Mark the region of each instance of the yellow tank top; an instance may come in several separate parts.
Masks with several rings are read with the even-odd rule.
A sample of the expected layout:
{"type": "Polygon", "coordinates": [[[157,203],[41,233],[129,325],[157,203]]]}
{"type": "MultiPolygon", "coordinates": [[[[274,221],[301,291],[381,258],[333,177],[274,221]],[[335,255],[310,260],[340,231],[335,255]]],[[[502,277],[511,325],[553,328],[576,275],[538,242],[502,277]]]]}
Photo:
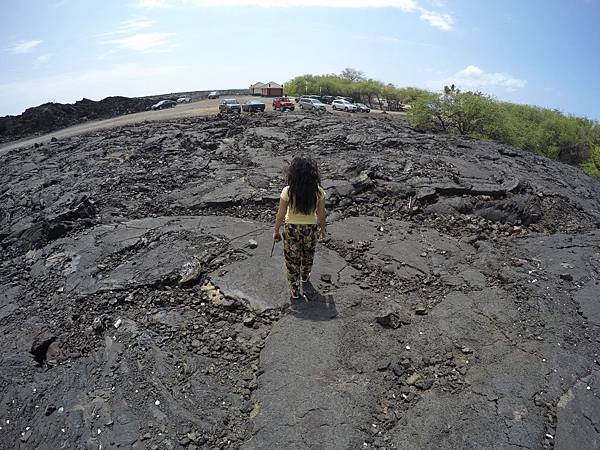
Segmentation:
{"type": "MultiPolygon", "coordinates": [[[[317,219],[316,208],[313,213],[309,214],[305,214],[297,212],[290,206],[289,201],[289,185],[283,188],[281,193],[280,198],[287,202],[288,204],[287,210],[285,218],[285,223],[292,224],[317,224],[317,219]]],[[[326,195],[325,191],[319,185],[317,196],[319,200],[325,199],[326,195]]]]}

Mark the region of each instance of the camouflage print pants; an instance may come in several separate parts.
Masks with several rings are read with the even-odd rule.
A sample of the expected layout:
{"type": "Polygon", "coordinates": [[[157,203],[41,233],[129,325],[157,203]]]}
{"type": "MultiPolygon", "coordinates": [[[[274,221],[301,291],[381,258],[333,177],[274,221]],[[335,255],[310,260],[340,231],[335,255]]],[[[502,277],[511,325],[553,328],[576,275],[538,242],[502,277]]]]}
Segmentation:
{"type": "Polygon", "coordinates": [[[307,280],[310,274],[312,267],[315,250],[318,239],[318,225],[286,224],[284,230],[284,254],[287,271],[288,282],[291,288],[299,288],[301,278],[307,280]]]}

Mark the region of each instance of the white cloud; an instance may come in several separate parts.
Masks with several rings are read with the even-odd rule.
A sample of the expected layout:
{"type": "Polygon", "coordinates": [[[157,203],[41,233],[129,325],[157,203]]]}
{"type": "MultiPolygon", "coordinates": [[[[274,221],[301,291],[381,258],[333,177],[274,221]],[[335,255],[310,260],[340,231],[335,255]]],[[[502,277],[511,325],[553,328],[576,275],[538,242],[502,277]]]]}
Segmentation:
{"type": "Polygon", "coordinates": [[[446,7],[446,0],[429,0],[432,5],[437,8],[442,9],[446,7]]]}
{"type": "Polygon", "coordinates": [[[7,49],[10,53],[17,54],[22,54],[31,53],[33,50],[44,42],[43,40],[29,40],[27,41],[20,41],[10,45],[7,49]]]}
{"type": "Polygon", "coordinates": [[[420,9],[421,14],[419,19],[426,21],[432,26],[440,29],[444,31],[451,31],[453,28],[454,20],[449,14],[445,14],[429,11],[424,9],[420,9]]]}
{"type": "Polygon", "coordinates": [[[54,55],[53,53],[47,53],[37,57],[36,60],[40,63],[45,63],[49,61],[54,55]]]}
{"type": "Polygon", "coordinates": [[[416,0],[137,0],[133,5],[142,8],[160,8],[171,7],[179,5],[192,5],[202,7],[226,7],[237,6],[282,7],[338,7],[342,8],[363,7],[379,8],[384,7],[398,8],[408,12],[416,11],[418,7],[416,0]]]}
{"type": "Polygon", "coordinates": [[[141,17],[127,20],[120,23],[114,32],[116,34],[123,34],[135,32],[152,27],[154,25],[158,22],[154,20],[141,17]]]}
{"type": "Polygon", "coordinates": [[[173,6],[173,1],[171,0],[139,0],[133,5],[140,8],[160,8],[169,7],[173,6]]]}
{"type": "Polygon", "coordinates": [[[415,46],[429,47],[433,47],[436,45],[429,43],[403,39],[393,36],[370,34],[358,34],[352,36],[359,40],[373,42],[384,43],[397,44],[401,44],[415,46]]]}
{"type": "Polygon", "coordinates": [[[102,42],[104,44],[108,44],[113,45],[120,49],[141,52],[164,52],[169,50],[173,46],[169,38],[175,34],[173,33],[166,33],[154,32],[152,33],[140,33],[114,39],[110,39],[102,42]]]}
{"type": "MultiPolygon", "coordinates": [[[[431,11],[421,6],[417,0],[136,0],[133,6],[146,9],[159,8],[168,8],[178,6],[217,7],[274,7],[319,7],[342,8],[396,8],[408,13],[420,13],[420,19],[441,30],[448,31],[453,30],[454,20],[450,14],[431,11]]],[[[441,7],[446,4],[440,0],[434,0],[434,6],[441,7]]]]}
{"type": "Polygon", "coordinates": [[[487,72],[480,68],[474,65],[470,65],[458,72],[453,76],[445,80],[443,84],[447,85],[454,84],[459,87],[465,89],[474,89],[474,90],[495,88],[509,92],[513,92],[519,89],[523,89],[526,85],[527,81],[522,79],[516,78],[510,74],[505,72],[487,72]]]}

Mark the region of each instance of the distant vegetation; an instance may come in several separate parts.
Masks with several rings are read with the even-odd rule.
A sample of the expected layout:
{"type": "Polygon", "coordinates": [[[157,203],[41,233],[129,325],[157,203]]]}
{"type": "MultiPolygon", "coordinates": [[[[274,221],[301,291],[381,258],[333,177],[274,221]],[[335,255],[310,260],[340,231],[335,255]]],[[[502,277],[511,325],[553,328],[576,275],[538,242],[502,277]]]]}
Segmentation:
{"type": "Polygon", "coordinates": [[[600,126],[595,122],[588,119],[565,115],[558,111],[538,107],[501,102],[480,92],[464,92],[452,86],[445,87],[442,93],[428,93],[418,98],[413,104],[408,115],[413,125],[423,129],[443,131],[493,140],[512,145],[518,148],[565,162],[580,165],[589,175],[598,176],[600,169],[600,126]]]}
{"type": "Polygon", "coordinates": [[[412,87],[400,88],[371,79],[367,79],[362,72],[352,69],[345,69],[340,75],[305,75],[296,77],[285,85],[286,95],[300,95],[307,94],[347,96],[376,108],[394,111],[402,110],[409,104],[408,117],[413,126],[424,130],[448,132],[506,143],[521,149],[579,166],[589,175],[600,178],[600,126],[596,121],[564,114],[556,110],[499,101],[484,93],[462,91],[453,86],[446,87],[440,94],[412,87]]]}
{"type": "Polygon", "coordinates": [[[285,85],[285,91],[286,95],[298,96],[308,94],[340,96],[351,97],[357,102],[362,102],[373,108],[385,109],[393,111],[402,110],[402,105],[411,104],[416,101],[419,97],[429,92],[414,87],[398,88],[391,84],[386,84],[377,80],[365,78],[363,73],[354,69],[346,69],[339,75],[303,75],[294,78],[285,85]]]}

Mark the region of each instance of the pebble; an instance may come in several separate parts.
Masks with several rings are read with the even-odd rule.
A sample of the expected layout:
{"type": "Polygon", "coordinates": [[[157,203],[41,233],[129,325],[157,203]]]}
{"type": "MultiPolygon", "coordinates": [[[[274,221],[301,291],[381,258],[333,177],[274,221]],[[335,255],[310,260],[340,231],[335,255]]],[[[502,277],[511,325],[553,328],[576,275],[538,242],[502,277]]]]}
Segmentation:
{"type": "Polygon", "coordinates": [[[573,276],[569,273],[561,273],[560,276],[561,279],[567,281],[573,281],[573,276]]]}
{"type": "Polygon", "coordinates": [[[422,376],[420,375],[421,374],[415,373],[413,374],[407,378],[406,383],[406,384],[410,386],[415,385],[418,381],[422,379],[422,376]]]}
{"type": "Polygon", "coordinates": [[[96,332],[100,332],[103,330],[104,326],[100,317],[95,317],[92,324],[92,329],[96,332]]]}
{"type": "Polygon", "coordinates": [[[332,279],[331,275],[326,273],[323,273],[320,278],[323,282],[327,283],[331,283],[332,279]]]}
{"type": "Polygon", "coordinates": [[[434,380],[430,378],[426,379],[421,379],[419,380],[415,383],[414,384],[417,388],[421,390],[425,390],[430,389],[433,385],[434,384],[434,380]]]}
{"type": "Polygon", "coordinates": [[[393,274],[395,273],[395,269],[394,265],[390,264],[388,264],[384,266],[382,270],[383,270],[384,273],[389,274],[393,274]]]}
{"type": "Polygon", "coordinates": [[[252,239],[251,238],[248,242],[248,247],[251,249],[256,249],[258,246],[258,242],[256,240],[252,239]]]}
{"type": "Polygon", "coordinates": [[[426,307],[422,306],[416,306],[414,310],[416,315],[427,315],[428,312],[426,307]]]}
{"type": "Polygon", "coordinates": [[[23,433],[22,434],[20,440],[25,443],[30,439],[32,435],[32,431],[30,430],[23,433]]]}

